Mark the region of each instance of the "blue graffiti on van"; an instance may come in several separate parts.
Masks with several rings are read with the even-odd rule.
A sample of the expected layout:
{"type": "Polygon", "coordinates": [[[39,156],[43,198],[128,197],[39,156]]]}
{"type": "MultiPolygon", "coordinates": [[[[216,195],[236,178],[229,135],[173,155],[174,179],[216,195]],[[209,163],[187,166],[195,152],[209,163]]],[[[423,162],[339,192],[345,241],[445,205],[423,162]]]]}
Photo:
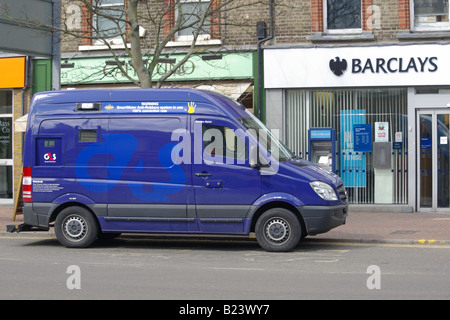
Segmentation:
{"type": "MultiPolygon", "coordinates": [[[[165,202],[169,201],[167,195],[176,193],[184,187],[186,180],[186,176],[183,170],[179,165],[175,165],[171,159],[172,150],[178,145],[174,142],[171,142],[162,147],[158,155],[158,158],[161,165],[170,175],[170,180],[157,184],[153,185],[153,192],[144,192],[143,183],[129,183],[128,185],[134,196],[141,200],[149,202],[160,201],[165,202]]],[[[143,160],[142,158],[135,170],[137,172],[142,172],[143,168],[143,160]]]]}
{"type": "MultiPolygon", "coordinates": [[[[104,193],[114,188],[120,180],[125,169],[129,168],[128,166],[138,146],[138,141],[133,135],[127,134],[102,134],[103,141],[99,142],[91,143],[81,150],[76,160],[75,167],[75,174],[80,184],[86,189],[95,193],[104,193]],[[91,176],[88,170],[90,160],[94,157],[101,155],[110,157],[107,167],[107,176],[104,182],[106,186],[99,187],[99,182],[91,176]]],[[[154,185],[152,192],[145,192],[143,182],[128,182],[128,187],[136,198],[143,201],[168,201],[167,195],[176,193],[183,188],[186,181],[186,177],[182,168],[172,162],[171,157],[172,150],[177,147],[175,142],[171,142],[162,147],[158,155],[158,158],[161,165],[170,175],[170,180],[163,183],[154,185]]],[[[143,171],[143,159],[140,160],[134,171],[139,172],[143,171]]]]}

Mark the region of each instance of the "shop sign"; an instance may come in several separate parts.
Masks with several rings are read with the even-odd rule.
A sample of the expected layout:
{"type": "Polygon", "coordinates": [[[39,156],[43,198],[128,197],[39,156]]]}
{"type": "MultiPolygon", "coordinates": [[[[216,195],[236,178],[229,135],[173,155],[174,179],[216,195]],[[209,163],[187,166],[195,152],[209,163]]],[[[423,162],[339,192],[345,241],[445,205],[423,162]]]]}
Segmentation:
{"type": "Polygon", "coordinates": [[[355,87],[394,86],[450,85],[450,78],[446,75],[450,74],[450,60],[448,56],[450,45],[405,45],[366,47],[311,48],[277,49],[265,50],[265,88],[355,87]]]}
{"type": "Polygon", "coordinates": [[[354,74],[363,73],[398,73],[396,72],[403,73],[418,72],[422,73],[427,72],[434,72],[438,71],[438,57],[411,57],[410,60],[401,58],[394,57],[387,60],[384,58],[378,58],[374,59],[368,58],[364,62],[358,58],[351,59],[351,71],[347,70],[348,66],[347,60],[336,57],[335,59],[331,59],[329,63],[331,71],[337,76],[341,76],[347,71],[354,74]]]}
{"type": "Polygon", "coordinates": [[[23,88],[25,85],[25,57],[13,57],[9,58],[0,58],[0,88],[23,88]]]}
{"type": "MultiPolygon", "coordinates": [[[[230,79],[251,79],[253,76],[253,58],[252,53],[240,53],[236,54],[223,54],[221,60],[203,61],[200,55],[192,55],[185,63],[181,65],[167,81],[188,81],[207,80],[230,79]]],[[[106,60],[112,60],[112,57],[103,57],[99,58],[81,58],[71,59],[69,62],[74,64],[74,68],[63,68],[61,71],[61,81],[62,85],[90,84],[115,83],[129,83],[130,81],[123,72],[116,66],[106,65],[106,60]]],[[[159,63],[155,69],[153,77],[155,81],[175,67],[176,63],[159,63]]],[[[138,80],[137,74],[134,70],[129,59],[123,59],[122,69],[133,79],[138,80]]],[[[185,56],[175,54],[169,56],[179,61],[185,56]]]]}

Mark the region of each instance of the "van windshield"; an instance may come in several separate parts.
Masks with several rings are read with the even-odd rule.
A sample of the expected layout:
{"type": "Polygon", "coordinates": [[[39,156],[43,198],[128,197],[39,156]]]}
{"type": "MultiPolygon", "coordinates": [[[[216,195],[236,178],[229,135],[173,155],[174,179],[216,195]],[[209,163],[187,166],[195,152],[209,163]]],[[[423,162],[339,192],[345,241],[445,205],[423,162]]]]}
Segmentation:
{"type": "Polygon", "coordinates": [[[264,146],[267,146],[267,150],[274,155],[278,151],[278,161],[289,161],[295,158],[294,154],[290,151],[288,147],[281,142],[262,122],[246,109],[247,116],[239,119],[240,122],[245,126],[249,133],[253,135],[258,141],[258,142],[264,146]]]}

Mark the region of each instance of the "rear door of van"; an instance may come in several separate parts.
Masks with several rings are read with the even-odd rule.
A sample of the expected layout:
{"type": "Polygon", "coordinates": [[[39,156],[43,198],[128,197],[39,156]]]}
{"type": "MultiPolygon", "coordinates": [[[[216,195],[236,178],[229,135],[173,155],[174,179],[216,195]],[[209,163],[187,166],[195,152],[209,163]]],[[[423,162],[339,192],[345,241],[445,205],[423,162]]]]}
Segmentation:
{"type": "Polygon", "coordinates": [[[35,142],[36,150],[34,162],[33,175],[35,179],[33,183],[33,194],[35,202],[51,204],[58,197],[68,193],[82,195],[99,204],[107,202],[107,175],[105,170],[107,163],[106,152],[106,144],[102,144],[102,136],[107,132],[107,118],[99,118],[84,119],[78,118],[53,118],[41,122],[35,142]]]}

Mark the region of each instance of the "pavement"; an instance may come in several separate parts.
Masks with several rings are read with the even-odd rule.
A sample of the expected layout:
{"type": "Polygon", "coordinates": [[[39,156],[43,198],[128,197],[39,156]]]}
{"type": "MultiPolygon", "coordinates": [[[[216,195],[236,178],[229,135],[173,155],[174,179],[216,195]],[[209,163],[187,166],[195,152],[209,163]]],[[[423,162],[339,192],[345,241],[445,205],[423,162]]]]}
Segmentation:
{"type": "MultiPolygon", "coordinates": [[[[415,213],[393,212],[366,212],[354,211],[350,208],[347,223],[326,233],[312,237],[306,239],[318,239],[322,241],[345,242],[374,243],[409,244],[430,245],[450,245],[450,211],[447,213],[415,213]]],[[[18,214],[13,222],[13,206],[0,205],[0,235],[6,235],[6,225],[17,224],[23,224],[23,215],[18,214]]],[[[24,232],[28,236],[40,236],[44,235],[49,236],[54,236],[54,231],[52,227],[48,232],[24,232]]]]}

